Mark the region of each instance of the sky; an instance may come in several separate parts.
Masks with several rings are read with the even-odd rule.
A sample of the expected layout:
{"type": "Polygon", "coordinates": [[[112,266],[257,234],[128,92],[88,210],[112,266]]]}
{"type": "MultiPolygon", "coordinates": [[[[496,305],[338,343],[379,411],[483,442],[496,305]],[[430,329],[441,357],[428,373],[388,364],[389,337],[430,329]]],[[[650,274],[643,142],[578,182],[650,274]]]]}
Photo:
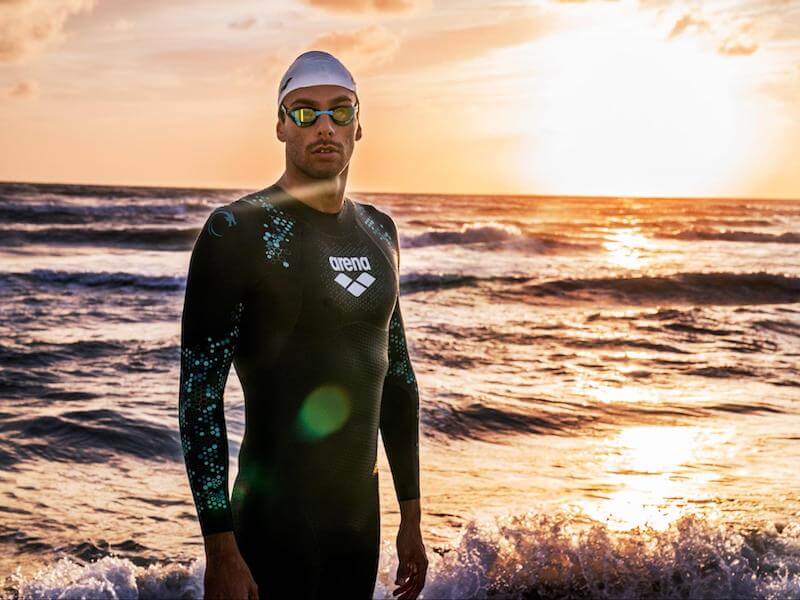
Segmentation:
{"type": "Polygon", "coordinates": [[[800,198],[800,0],[226,0],[0,0],[0,181],[18,181],[259,189],[277,181],[285,168],[285,146],[275,137],[278,81],[297,55],[311,49],[330,51],[352,71],[358,87],[362,133],[350,163],[347,190],[361,192],[557,195],[800,198]]]}

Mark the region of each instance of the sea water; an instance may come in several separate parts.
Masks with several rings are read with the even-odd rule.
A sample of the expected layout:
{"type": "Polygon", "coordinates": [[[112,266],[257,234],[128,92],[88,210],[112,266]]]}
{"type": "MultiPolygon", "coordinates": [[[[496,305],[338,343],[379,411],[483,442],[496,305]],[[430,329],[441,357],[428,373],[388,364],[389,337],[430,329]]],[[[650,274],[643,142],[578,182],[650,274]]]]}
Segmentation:
{"type": "MultiPolygon", "coordinates": [[[[410,352],[420,388],[422,529],[430,563],[422,598],[524,597],[529,598],[783,598],[800,595],[800,202],[756,199],[602,198],[353,193],[347,195],[391,214],[401,233],[401,302],[410,352]]],[[[210,211],[251,191],[5,183],[0,188],[0,593],[6,597],[125,598],[201,597],[204,565],[202,540],[183,462],[177,421],[180,321],[188,259],[199,228],[210,211]]],[[[375,597],[391,597],[396,566],[395,536],[400,518],[383,449],[379,456],[383,544],[375,597]]],[[[244,424],[241,387],[232,368],[224,399],[233,481],[244,424]]]]}

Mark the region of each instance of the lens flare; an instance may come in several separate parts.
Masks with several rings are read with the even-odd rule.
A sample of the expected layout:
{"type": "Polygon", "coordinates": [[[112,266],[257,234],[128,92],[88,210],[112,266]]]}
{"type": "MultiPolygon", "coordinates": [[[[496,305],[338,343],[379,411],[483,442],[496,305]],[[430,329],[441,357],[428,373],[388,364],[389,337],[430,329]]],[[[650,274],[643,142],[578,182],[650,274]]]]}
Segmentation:
{"type": "Polygon", "coordinates": [[[315,440],[328,436],[342,427],[349,417],[350,411],[350,400],[346,391],[340,386],[331,384],[318,387],[307,396],[298,415],[297,425],[301,436],[309,440],[315,440]]]}

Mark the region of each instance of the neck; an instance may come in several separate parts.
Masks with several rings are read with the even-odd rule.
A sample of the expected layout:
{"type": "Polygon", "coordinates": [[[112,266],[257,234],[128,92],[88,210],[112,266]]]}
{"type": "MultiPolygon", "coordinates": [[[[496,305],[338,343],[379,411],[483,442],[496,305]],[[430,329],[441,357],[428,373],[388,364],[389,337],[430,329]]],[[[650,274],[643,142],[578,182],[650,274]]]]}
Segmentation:
{"type": "Polygon", "coordinates": [[[318,210],[324,212],[336,213],[342,209],[346,184],[347,172],[347,167],[343,172],[332,178],[326,179],[315,179],[301,176],[286,170],[276,183],[290,195],[318,210]]]}

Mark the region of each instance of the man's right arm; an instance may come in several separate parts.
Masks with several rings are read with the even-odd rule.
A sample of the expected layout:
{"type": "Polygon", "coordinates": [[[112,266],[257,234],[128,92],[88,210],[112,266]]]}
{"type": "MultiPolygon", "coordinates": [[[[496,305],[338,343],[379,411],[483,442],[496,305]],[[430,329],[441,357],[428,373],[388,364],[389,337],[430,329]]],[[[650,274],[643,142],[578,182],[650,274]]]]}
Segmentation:
{"type": "MultiPolygon", "coordinates": [[[[201,530],[203,536],[233,531],[233,523],[228,491],[228,443],[225,424],[223,395],[232,360],[237,348],[245,285],[243,253],[243,223],[230,204],[213,211],[208,217],[193,246],[187,279],[181,327],[180,384],[178,408],[181,441],[185,464],[201,530]]],[[[222,543],[233,535],[214,536],[214,546],[222,543]]]]}

